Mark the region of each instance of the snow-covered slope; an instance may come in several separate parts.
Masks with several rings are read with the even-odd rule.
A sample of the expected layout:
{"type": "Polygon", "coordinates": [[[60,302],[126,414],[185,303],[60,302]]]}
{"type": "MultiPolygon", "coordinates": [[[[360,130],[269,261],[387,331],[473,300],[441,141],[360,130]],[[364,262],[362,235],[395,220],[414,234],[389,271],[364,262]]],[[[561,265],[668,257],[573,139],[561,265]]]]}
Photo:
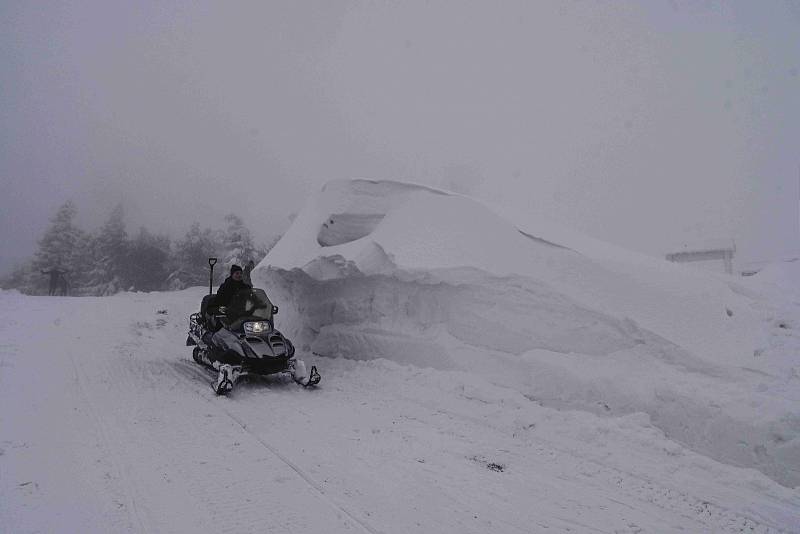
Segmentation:
{"type": "Polygon", "coordinates": [[[800,300],[800,259],[793,259],[793,260],[778,262],[767,265],[756,274],[746,279],[747,285],[761,291],[775,295],[783,295],[793,300],[800,300]]]}
{"type": "Polygon", "coordinates": [[[756,468],[786,485],[800,485],[800,384],[793,356],[775,346],[774,315],[768,299],[732,278],[697,271],[627,252],[533,220],[525,214],[505,214],[465,197],[410,184],[381,181],[356,180],[332,182],[310,200],[287,233],[257,268],[253,277],[281,302],[292,334],[304,349],[318,354],[364,360],[384,358],[403,364],[474,373],[546,406],[583,409],[612,417],[642,412],[668,436],[720,461],[756,468]]]}

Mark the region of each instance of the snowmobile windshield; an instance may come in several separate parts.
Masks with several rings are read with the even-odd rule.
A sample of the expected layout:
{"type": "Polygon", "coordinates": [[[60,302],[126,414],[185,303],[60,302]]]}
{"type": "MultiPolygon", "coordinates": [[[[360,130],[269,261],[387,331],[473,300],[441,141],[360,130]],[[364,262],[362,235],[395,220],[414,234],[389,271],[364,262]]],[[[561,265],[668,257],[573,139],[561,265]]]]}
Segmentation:
{"type": "Polygon", "coordinates": [[[272,320],[272,304],[263,289],[245,289],[236,293],[231,300],[227,309],[227,318],[231,321],[235,321],[242,318],[249,317],[266,320],[272,320]]]}

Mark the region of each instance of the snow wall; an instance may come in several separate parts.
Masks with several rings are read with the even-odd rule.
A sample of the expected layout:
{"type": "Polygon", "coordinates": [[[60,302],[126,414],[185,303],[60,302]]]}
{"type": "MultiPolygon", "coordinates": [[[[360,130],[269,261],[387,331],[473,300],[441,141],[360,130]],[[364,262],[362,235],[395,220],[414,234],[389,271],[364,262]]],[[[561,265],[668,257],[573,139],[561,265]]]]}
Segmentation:
{"type": "Polygon", "coordinates": [[[382,181],[353,180],[329,183],[310,200],[287,233],[252,274],[281,308],[277,324],[303,352],[356,359],[386,358],[406,365],[472,371],[499,385],[515,389],[534,402],[565,409],[579,409],[610,416],[644,412],[666,435],[718,460],[757,469],[785,485],[800,485],[800,413],[797,408],[796,383],[776,382],[763,362],[753,360],[765,338],[753,291],[745,291],[726,278],[687,269],[576,238],[560,239],[558,232],[514,225],[474,200],[412,184],[382,181]]]}

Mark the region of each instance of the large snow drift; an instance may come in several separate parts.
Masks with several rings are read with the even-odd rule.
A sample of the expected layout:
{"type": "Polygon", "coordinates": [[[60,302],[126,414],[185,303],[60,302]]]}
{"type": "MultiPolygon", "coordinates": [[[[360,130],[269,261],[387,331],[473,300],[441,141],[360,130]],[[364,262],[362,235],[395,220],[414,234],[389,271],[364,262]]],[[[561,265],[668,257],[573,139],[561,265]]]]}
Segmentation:
{"type": "Polygon", "coordinates": [[[281,307],[281,323],[300,348],[320,355],[364,359],[386,358],[402,364],[479,373],[496,384],[514,388],[530,400],[556,407],[586,410],[616,416],[642,411],[669,436],[721,461],[757,468],[785,485],[800,485],[800,377],[791,359],[791,348],[799,346],[787,309],[773,306],[759,291],[724,276],[700,272],[630,253],[533,221],[525,214],[499,214],[472,199],[410,184],[382,181],[353,180],[328,183],[308,204],[285,235],[254,272],[254,278],[281,307]]]}

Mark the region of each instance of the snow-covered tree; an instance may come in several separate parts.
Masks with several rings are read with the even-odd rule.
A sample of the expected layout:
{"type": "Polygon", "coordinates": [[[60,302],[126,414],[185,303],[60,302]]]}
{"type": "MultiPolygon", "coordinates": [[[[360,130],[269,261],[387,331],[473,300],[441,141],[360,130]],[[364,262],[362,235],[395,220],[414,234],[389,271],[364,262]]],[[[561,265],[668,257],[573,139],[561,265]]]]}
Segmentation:
{"type": "MultiPolygon", "coordinates": [[[[199,223],[194,223],[184,237],[175,243],[173,261],[168,281],[168,288],[174,290],[199,285],[204,285],[208,283],[208,265],[207,261],[209,257],[218,257],[223,250],[218,233],[209,229],[201,229],[199,223]]],[[[220,280],[219,276],[221,269],[215,269],[215,284],[220,280]]]]}
{"type": "Polygon", "coordinates": [[[170,247],[170,239],[166,236],[154,235],[142,226],[136,237],[129,242],[128,251],[128,259],[125,271],[126,282],[130,284],[133,289],[141,291],[156,291],[164,288],[169,275],[170,247]]]}
{"type": "Polygon", "coordinates": [[[81,246],[87,235],[74,225],[74,220],[78,210],[70,200],[60,206],[50,221],[50,225],[39,241],[39,247],[29,268],[29,275],[24,277],[22,290],[31,293],[44,293],[46,288],[46,278],[40,274],[42,270],[58,269],[66,271],[68,278],[84,269],[80,263],[81,255],[81,246]],[[38,274],[38,281],[36,281],[36,274],[38,274]]]}
{"type": "Polygon", "coordinates": [[[51,223],[39,242],[39,248],[34,258],[22,264],[0,281],[0,287],[17,289],[25,293],[46,294],[48,287],[48,277],[41,273],[55,268],[66,271],[70,295],[109,295],[122,290],[155,291],[165,289],[175,290],[208,283],[208,257],[219,258],[214,283],[219,284],[228,274],[230,266],[235,263],[246,269],[248,262],[259,263],[278,238],[256,245],[250,231],[239,216],[231,214],[225,217],[226,226],[222,231],[199,227],[199,223],[194,223],[184,237],[171,244],[170,237],[152,234],[146,228],[141,228],[135,238],[129,240],[124,221],[123,205],[118,205],[112,210],[103,226],[94,234],[83,232],[73,224],[77,211],[73,202],[65,202],[51,218],[51,223]]]}
{"type": "Polygon", "coordinates": [[[60,267],[65,268],[72,266],[76,253],[76,247],[83,234],[74,224],[74,219],[77,213],[77,209],[71,201],[67,201],[59,207],[55,215],[51,218],[49,227],[39,241],[39,248],[35,255],[35,267],[44,269],[60,267]]]}
{"type": "Polygon", "coordinates": [[[225,217],[226,227],[223,233],[222,242],[225,251],[224,257],[220,259],[225,268],[229,268],[233,264],[237,264],[243,267],[250,261],[256,262],[261,258],[256,258],[258,252],[255,246],[249,229],[245,227],[241,218],[234,214],[230,214],[225,217]]]}
{"type": "Polygon", "coordinates": [[[91,293],[99,295],[106,295],[113,294],[121,290],[129,289],[126,277],[126,271],[128,259],[128,238],[124,222],[124,211],[121,204],[115,207],[95,238],[92,247],[92,264],[89,269],[90,274],[88,284],[91,293]]]}
{"type": "Polygon", "coordinates": [[[95,253],[96,243],[95,237],[91,234],[82,232],[77,244],[75,258],[76,269],[69,275],[70,291],[72,295],[82,296],[89,295],[100,295],[97,289],[91,287],[93,271],[97,254],[95,253]]]}
{"type": "Polygon", "coordinates": [[[37,270],[33,266],[33,261],[30,260],[26,262],[18,265],[8,274],[0,280],[0,288],[7,289],[16,289],[24,293],[31,294],[43,293],[45,285],[45,277],[37,270]]]}

